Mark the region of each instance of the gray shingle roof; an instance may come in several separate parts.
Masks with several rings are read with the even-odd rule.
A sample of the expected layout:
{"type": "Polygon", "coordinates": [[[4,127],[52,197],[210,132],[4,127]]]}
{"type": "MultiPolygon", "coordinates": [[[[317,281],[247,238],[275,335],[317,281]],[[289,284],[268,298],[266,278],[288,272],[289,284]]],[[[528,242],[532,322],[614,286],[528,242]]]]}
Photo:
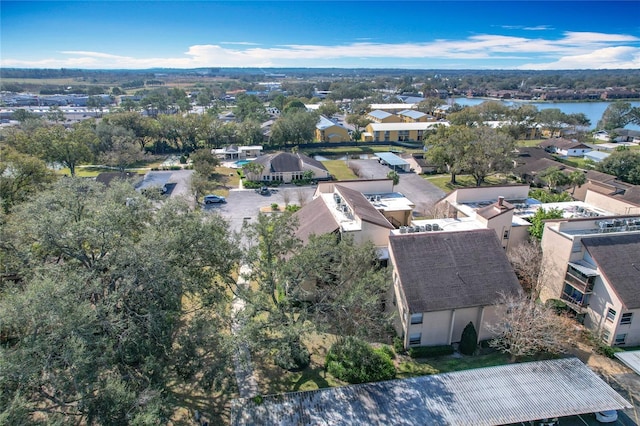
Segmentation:
{"type": "Polygon", "coordinates": [[[582,242],[613,289],[627,310],[640,308],[640,234],[619,234],[601,237],[582,238],[582,242]]]}
{"type": "Polygon", "coordinates": [[[325,166],[320,162],[303,154],[295,153],[278,152],[280,153],[269,154],[258,157],[255,162],[262,164],[265,168],[265,170],[272,172],[289,172],[304,171],[304,164],[323,170],[327,170],[325,166]]]}
{"type": "Polygon", "coordinates": [[[373,206],[361,192],[351,189],[341,185],[336,185],[335,187],[343,197],[348,205],[352,208],[356,216],[357,216],[363,221],[367,222],[390,229],[395,229],[393,225],[373,206]]]}
{"type": "Polygon", "coordinates": [[[296,232],[296,236],[305,243],[309,241],[310,234],[321,235],[337,231],[339,230],[339,225],[320,196],[300,209],[294,216],[298,222],[299,226],[296,232]]]}
{"type": "Polygon", "coordinates": [[[526,422],[543,418],[561,417],[607,410],[630,408],[630,404],[577,358],[561,359],[475,369],[451,373],[285,394],[266,396],[258,403],[250,398],[233,400],[231,408],[231,424],[235,426],[254,425],[327,425],[398,425],[402,426],[429,425],[484,426],[526,422]]]}
{"type": "Polygon", "coordinates": [[[500,293],[513,294],[520,291],[520,284],[493,229],[481,229],[472,231],[454,232],[434,232],[394,235],[390,236],[389,242],[392,254],[392,260],[399,275],[401,284],[410,312],[414,313],[444,310],[468,307],[493,305],[498,301],[500,293]]]}

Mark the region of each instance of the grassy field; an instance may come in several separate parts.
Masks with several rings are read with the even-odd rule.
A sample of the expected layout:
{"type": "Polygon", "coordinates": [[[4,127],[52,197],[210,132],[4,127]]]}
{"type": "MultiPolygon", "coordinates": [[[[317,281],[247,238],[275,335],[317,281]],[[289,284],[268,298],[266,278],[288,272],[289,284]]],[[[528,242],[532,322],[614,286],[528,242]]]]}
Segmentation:
{"type": "MultiPolygon", "coordinates": [[[[440,175],[428,175],[424,178],[439,188],[448,193],[456,189],[470,187],[475,187],[476,185],[475,179],[470,175],[457,175],[456,178],[457,185],[450,184],[451,178],[450,174],[442,174],[440,175]]],[[[514,183],[510,180],[506,180],[504,176],[494,175],[486,178],[483,186],[500,185],[514,183]]]]}
{"type": "Polygon", "coordinates": [[[344,180],[357,179],[358,177],[353,172],[347,165],[345,161],[339,160],[329,160],[322,163],[328,170],[330,174],[338,180],[344,180]]]}

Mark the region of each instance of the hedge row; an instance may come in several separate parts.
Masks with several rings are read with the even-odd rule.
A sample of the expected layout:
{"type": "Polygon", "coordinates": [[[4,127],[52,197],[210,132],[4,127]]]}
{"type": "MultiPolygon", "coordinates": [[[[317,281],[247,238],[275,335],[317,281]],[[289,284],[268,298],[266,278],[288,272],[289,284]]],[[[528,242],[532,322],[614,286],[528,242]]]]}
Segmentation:
{"type": "Polygon", "coordinates": [[[442,345],[440,346],[435,346],[415,347],[409,348],[408,352],[410,357],[415,358],[423,358],[441,356],[450,355],[454,353],[454,349],[452,345],[442,345]]]}

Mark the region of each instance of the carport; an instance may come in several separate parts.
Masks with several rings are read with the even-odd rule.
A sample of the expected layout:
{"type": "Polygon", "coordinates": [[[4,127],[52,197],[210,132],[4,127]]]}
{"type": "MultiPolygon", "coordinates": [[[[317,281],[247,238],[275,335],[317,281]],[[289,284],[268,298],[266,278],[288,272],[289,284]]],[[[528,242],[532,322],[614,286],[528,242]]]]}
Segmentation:
{"type": "Polygon", "coordinates": [[[624,364],[635,372],[635,373],[640,375],[640,350],[636,351],[629,351],[619,352],[615,353],[615,357],[617,358],[624,364]]]}
{"type": "Polygon", "coordinates": [[[394,154],[390,152],[381,152],[375,154],[380,160],[381,164],[387,164],[391,168],[395,170],[400,170],[406,172],[410,172],[410,164],[406,161],[394,154]]]}
{"type": "Polygon", "coordinates": [[[512,424],[548,418],[558,418],[601,411],[630,408],[631,404],[600,378],[577,358],[560,359],[481,368],[442,374],[284,394],[265,396],[258,402],[248,397],[232,401],[231,425],[268,424],[290,425],[353,424],[433,425],[486,426],[512,424]]]}

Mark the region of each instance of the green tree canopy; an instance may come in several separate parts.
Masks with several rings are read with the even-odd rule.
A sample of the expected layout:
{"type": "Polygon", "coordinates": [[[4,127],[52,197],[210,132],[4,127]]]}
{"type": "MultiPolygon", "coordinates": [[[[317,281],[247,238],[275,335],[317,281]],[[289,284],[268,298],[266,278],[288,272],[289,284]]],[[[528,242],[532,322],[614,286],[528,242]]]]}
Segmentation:
{"type": "Polygon", "coordinates": [[[547,210],[543,208],[539,208],[532,217],[528,219],[532,224],[529,228],[530,235],[538,240],[541,240],[544,229],[544,221],[548,219],[553,219],[562,218],[563,216],[562,210],[558,209],[551,209],[547,210]]]}
{"type": "Polygon", "coordinates": [[[617,128],[623,128],[629,123],[633,116],[632,113],[632,107],[629,102],[619,101],[615,101],[606,108],[601,119],[598,123],[598,128],[606,130],[613,130],[617,128]]]}
{"type": "Polygon", "coordinates": [[[640,184],[640,152],[625,150],[620,151],[616,150],[608,157],[597,165],[598,170],[609,174],[614,175],[623,181],[634,184],[640,184]]]}
{"type": "Polygon", "coordinates": [[[228,233],[228,226],[219,217],[203,216],[178,203],[167,203],[154,213],[148,202],[127,184],[113,184],[108,190],[98,183],[68,177],[57,182],[51,191],[42,192],[34,201],[19,205],[4,225],[0,256],[2,269],[19,277],[19,281],[5,283],[0,298],[0,419],[11,424],[23,424],[67,422],[110,425],[127,424],[166,423],[172,410],[171,382],[180,379],[196,383],[204,389],[218,388],[227,384],[232,345],[229,341],[228,288],[239,254],[228,233]]]}

